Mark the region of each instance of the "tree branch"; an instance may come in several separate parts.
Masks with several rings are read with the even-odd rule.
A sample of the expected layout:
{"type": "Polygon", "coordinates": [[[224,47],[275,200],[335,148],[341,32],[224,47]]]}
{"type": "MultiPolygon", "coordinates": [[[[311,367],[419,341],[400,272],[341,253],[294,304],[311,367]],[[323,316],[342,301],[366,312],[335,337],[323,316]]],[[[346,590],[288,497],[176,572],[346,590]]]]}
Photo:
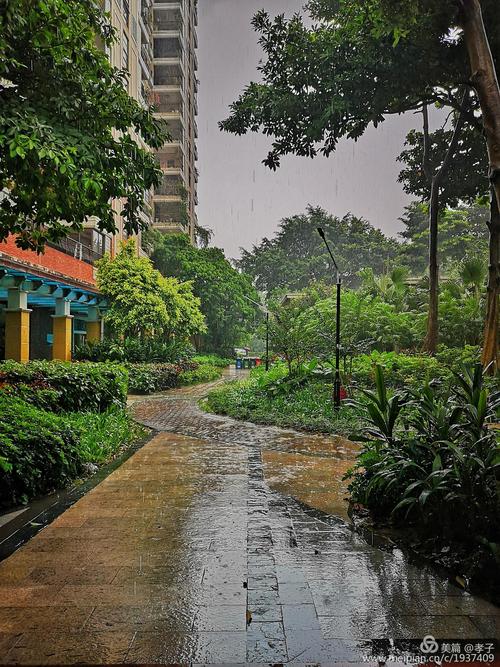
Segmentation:
{"type": "Polygon", "coordinates": [[[466,88],[463,95],[459,114],[456,123],[453,135],[442,164],[435,177],[438,182],[439,183],[446,173],[448,169],[457,147],[462,129],[465,122],[465,116],[468,105],[470,95],[469,94],[469,89],[466,88]]]}

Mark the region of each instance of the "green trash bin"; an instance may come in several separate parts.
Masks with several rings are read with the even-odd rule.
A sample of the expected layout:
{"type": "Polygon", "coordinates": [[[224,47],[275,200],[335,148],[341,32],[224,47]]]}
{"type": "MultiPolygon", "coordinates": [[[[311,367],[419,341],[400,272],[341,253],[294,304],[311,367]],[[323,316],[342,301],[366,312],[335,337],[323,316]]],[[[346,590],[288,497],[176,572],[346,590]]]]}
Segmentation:
{"type": "Polygon", "coordinates": [[[250,360],[246,358],[244,358],[243,361],[243,369],[249,369],[250,367],[250,360]]]}

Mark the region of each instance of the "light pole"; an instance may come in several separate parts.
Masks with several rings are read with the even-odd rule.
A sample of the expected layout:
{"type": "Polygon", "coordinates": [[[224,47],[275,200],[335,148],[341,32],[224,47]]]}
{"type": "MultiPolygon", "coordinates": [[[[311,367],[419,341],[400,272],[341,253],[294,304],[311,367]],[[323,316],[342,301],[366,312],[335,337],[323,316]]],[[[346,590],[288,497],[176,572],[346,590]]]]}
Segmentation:
{"type": "Polygon", "coordinates": [[[341,402],[340,396],[341,392],[340,365],[340,336],[341,314],[341,277],[339,269],[326,238],[322,228],[318,226],[317,230],[324,243],[333,262],[336,272],[336,365],[334,387],[334,408],[339,410],[341,402]]]}
{"type": "Polygon", "coordinates": [[[257,306],[261,310],[266,313],[266,353],[265,368],[267,372],[269,369],[269,312],[262,303],[259,303],[244,294],[244,298],[257,306]]]}

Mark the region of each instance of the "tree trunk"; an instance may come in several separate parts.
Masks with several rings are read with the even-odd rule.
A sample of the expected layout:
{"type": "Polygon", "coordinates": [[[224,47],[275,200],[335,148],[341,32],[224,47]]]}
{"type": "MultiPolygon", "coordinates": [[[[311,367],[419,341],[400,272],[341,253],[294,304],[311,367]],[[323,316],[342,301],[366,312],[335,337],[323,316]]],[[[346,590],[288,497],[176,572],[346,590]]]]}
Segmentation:
{"type": "Polygon", "coordinates": [[[461,17],[471,69],[471,81],[477,93],[481,109],[489,159],[489,176],[497,204],[492,206],[492,212],[490,224],[490,248],[487,311],[482,361],[485,366],[493,362],[498,368],[498,328],[499,324],[498,301],[500,273],[499,262],[500,225],[498,208],[500,208],[500,90],[493,59],[486,32],[479,0],[461,0],[461,17]]]}
{"type": "Polygon", "coordinates": [[[490,178],[500,207],[500,90],[493,59],[484,24],[479,0],[461,0],[462,14],[462,24],[472,73],[471,81],[477,93],[482,113],[490,166],[490,178]]]}
{"type": "Polygon", "coordinates": [[[431,189],[429,205],[429,303],[426,335],[423,346],[424,351],[434,355],[437,350],[439,331],[439,281],[438,248],[439,197],[441,184],[447,174],[452,160],[456,151],[467,112],[469,97],[469,91],[465,89],[463,95],[459,114],[457,118],[452,138],[449,145],[443,161],[437,172],[433,173],[430,163],[430,142],[428,108],[426,103],[423,107],[423,134],[424,140],[423,169],[431,189]]]}
{"type": "Polygon", "coordinates": [[[495,193],[492,188],[491,199],[491,216],[489,224],[489,262],[487,296],[486,313],[482,358],[481,360],[484,367],[489,367],[489,372],[493,373],[500,368],[499,347],[499,328],[500,324],[499,309],[500,277],[500,211],[495,193]]]}
{"type": "Polygon", "coordinates": [[[439,277],[438,254],[438,230],[439,208],[439,184],[437,178],[432,178],[431,193],[429,208],[429,303],[427,325],[427,330],[423,348],[427,352],[433,355],[436,353],[438,341],[438,319],[439,297],[439,277]]]}

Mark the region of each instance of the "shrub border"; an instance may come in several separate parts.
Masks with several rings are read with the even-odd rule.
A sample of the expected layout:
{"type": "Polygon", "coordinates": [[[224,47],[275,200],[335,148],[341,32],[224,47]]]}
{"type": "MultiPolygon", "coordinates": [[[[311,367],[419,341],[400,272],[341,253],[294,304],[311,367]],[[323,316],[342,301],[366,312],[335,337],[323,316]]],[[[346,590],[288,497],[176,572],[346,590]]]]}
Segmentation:
{"type": "MultiPolygon", "coordinates": [[[[7,523],[0,527],[0,562],[6,559],[53,521],[104,480],[113,472],[147,444],[158,434],[158,430],[150,429],[149,433],[132,444],[118,457],[100,467],[98,471],[86,479],[83,483],[77,484],[44,497],[30,501],[27,509],[7,523]]],[[[7,514],[15,511],[21,507],[17,506],[8,510],[7,514]]]]}

